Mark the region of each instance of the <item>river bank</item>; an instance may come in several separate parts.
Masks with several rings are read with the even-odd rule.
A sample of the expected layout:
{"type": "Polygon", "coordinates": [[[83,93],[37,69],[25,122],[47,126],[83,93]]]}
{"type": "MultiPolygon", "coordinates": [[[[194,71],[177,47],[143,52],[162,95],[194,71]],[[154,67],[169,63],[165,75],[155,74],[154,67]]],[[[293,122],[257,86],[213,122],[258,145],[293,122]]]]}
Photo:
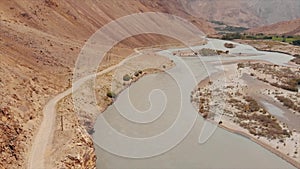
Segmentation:
{"type": "MultiPolygon", "coordinates": [[[[288,157],[286,156],[288,155],[284,154],[273,147],[271,146],[267,143],[261,141],[249,134],[245,132],[240,130],[236,130],[232,127],[231,126],[227,127],[226,125],[220,125],[218,126],[228,131],[245,137],[249,139],[259,145],[275,154],[284,160],[288,162],[297,168],[300,168],[300,166],[299,162],[295,161],[288,157]]],[[[298,133],[297,139],[298,138],[300,138],[298,133]]],[[[210,121],[214,123],[216,122],[210,121]]]]}
{"type": "Polygon", "coordinates": [[[236,42],[253,46],[254,47],[258,50],[263,51],[272,52],[276,52],[290,55],[295,56],[295,59],[292,60],[293,63],[300,64],[300,47],[298,46],[297,46],[282,42],[271,41],[267,40],[235,40],[236,42]]]}
{"type": "MultiPolygon", "coordinates": [[[[284,118],[289,118],[283,122],[276,119],[278,119],[275,112],[270,112],[259,102],[262,102],[262,94],[269,98],[272,98],[270,103],[280,105],[280,103],[274,103],[276,98],[269,93],[279,92],[287,93],[287,91],[261,83],[254,81],[253,76],[260,78],[263,77],[267,80],[271,79],[259,72],[244,68],[243,64],[247,65],[250,61],[237,61],[222,64],[225,74],[222,72],[214,74],[212,78],[200,82],[197,88],[192,94],[192,100],[199,112],[203,117],[211,122],[220,125],[218,126],[229,131],[246,137],[277,155],[292,164],[299,169],[300,165],[300,158],[298,154],[299,150],[299,139],[300,141],[299,127],[297,124],[300,120],[298,115],[289,110],[285,111],[284,118]],[[218,115],[212,110],[216,104],[214,100],[214,96],[222,97],[226,103],[222,108],[224,111],[218,115]],[[271,127],[264,128],[264,121],[271,127]],[[265,93],[266,90],[270,92],[265,93]]],[[[251,62],[269,65],[269,63],[258,61],[252,61],[251,62]]],[[[264,71],[268,70],[267,65],[264,71]]]]}
{"type": "MultiPolygon", "coordinates": [[[[60,114],[56,118],[55,134],[53,142],[60,142],[65,139],[71,141],[62,144],[70,143],[74,145],[71,149],[76,150],[78,147],[78,151],[71,151],[67,149],[62,152],[58,143],[48,150],[52,153],[48,154],[54,157],[60,157],[54,161],[63,161],[68,158],[72,161],[71,166],[80,163],[81,159],[74,158],[77,152],[87,152],[85,151],[81,141],[77,142],[70,138],[83,138],[77,135],[83,132],[77,131],[79,130],[74,131],[74,122],[79,121],[78,124],[88,127],[86,128],[91,134],[95,131],[91,128],[94,126],[93,120],[95,120],[100,112],[104,111],[104,115],[109,117],[116,114],[106,112],[111,111],[109,107],[116,98],[109,98],[107,94],[112,91],[117,95],[119,93],[124,93],[124,89],[127,90],[129,86],[134,86],[139,83],[138,79],[146,79],[149,77],[143,75],[171,70],[177,74],[181,72],[177,69],[170,69],[176,62],[172,61],[171,51],[164,51],[170,54],[169,56],[159,56],[163,53],[155,53],[150,51],[145,52],[143,57],[137,57],[133,59],[129,59],[119,64],[112,67],[108,70],[100,73],[97,77],[95,83],[91,80],[85,79],[85,81],[73,94],[81,96],[81,100],[74,100],[79,108],[77,106],[77,111],[73,109],[74,103],[71,96],[70,97],[71,90],[63,93],[55,99],[57,102],[66,97],[59,105],[64,105],[57,108],[60,114]],[[89,100],[92,96],[88,94],[90,89],[94,90],[97,99],[96,102],[89,100]],[[64,124],[70,127],[64,127],[64,132],[61,132],[62,128],[60,117],[64,116],[64,124]],[[124,80],[124,77],[127,73],[131,78],[128,80],[124,80]],[[79,112],[79,118],[74,118],[74,112],[79,112]],[[138,73],[138,77],[135,72],[138,72],[142,69],[142,74],[138,73]],[[84,106],[84,110],[88,111],[81,111],[80,106],[84,106]],[[71,134],[69,139],[67,133],[71,134]],[[64,134],[56,134],[58,133],[66,133],[64,134]],[[138,83],[132,83],[136,81],[138,83]]],[[[196,85],[188,84],[186,90],[185,97],[189,98],[190,92],[196,85]]],[[[106,153],[102,152],[100,153],[96,150],[97,157],[101,160],[106,159],[106,153]]],[[[266,160],[274,164],[281,166],[287,165],[279,161],[279,163],[273,162],[274,157],[266,160]]],[[[201,76],[197,75],[197,82],[209,75],[204,73],[201,76]]],[[[140,133],[147,134],[155,132],[162,129],[152,130],[152,132],[149,129],[140,133]]],[[[157,83],[163,83],[163,78],[158,81],[151,81],[153,87],[157,83]]],[[[194,113],[193,107],[185,103],[188,107],[188,112],[194,113]]],[[[163,122],[166,125],[157,126],[160,127],[170,124],[171,115],[168,120],[163,122]]],[[[205,58],[210,62],[216,58],[205,58]]],[[[117,124],[120,125],[124,122],[117,120],[117,124]]],[[[201,67],[198,73],[205,71],[201,67]]],[[[143,93],[144,89],[139,89],[139,93],[143,93]]],[[[126,129],[126,125],[122,125],[122,130],[126,129]]],[[[112,117],[112,122],[119,118],[112,117]]],[[[245,139],[242,144],[249,144],[245,139]]],[[[256,145],[250,144],[248,148],[252,147],[256,145]]],[[[233,139],[231,135],[228,135],[229,139],[233,139]]],[[[258,164],[262,166],[266,166],[267,164],[258,164]]],[[[143,127],[139,126],[137,127],[143,130],[143,127]]],[[[144,97],[138,96],[139,100],[144,97]]],[[[186,147],[188,151],[191,147],[186,147]]],[[[116,101],[121,100],[118,97],[116,101]]],[[[140,134],[139,132],[131,134],[140,134]]],[[[96,145],[92,145],[94,147],[98,148],[96,145]]],[[[266,155],[267,151],[262,153],[266,155]]],[[[174,158],[181,157],[178,155],[174,158]]],[[[59,165],[57,164],[48,164],[51,165],[59,165]]],[[[193,153],[197,154],[200,152],[195,152],[193,153]]],[[[168,87],[165,86],[163,90],[168,87]]],[[[113,163],[110,167],[115,165],[113,163]]],[[[190,59],[188,57],[186,61],[190,59]]],[[[232,149],[236,149],[233,146],[232,149]]],[[[183,77],[187,75],[182,75],[183,77]]],[[[177,93],[173,91],[172,93],[177,93]]],[[[177,97],[172,98],[176,99],[177,97]]]]}
{"type": "MultiPolygon", "coordinates": [[[[117,95],[125,89],[129,87],[131,84],[147,74],[152,74],[166,70],[173,66],[173,62],[165,57],[160,56],[148,51],[143,52],[138,50],[137,53],[133,54],[121,64],[116,66],[108,71],[105,71],[96,77],[96,86],[93,86],[93,80],[87,80],[72,94],[80,94],[84,100],[91,98],[88,94],[87,90],[94,89],[97,96],[97,105],[89,104],[99,108],[96,112],[94,108],[83,109],[88,111],[77,111],[82,102],[77,102],[72,99],[71,93],[60,100],[56,108],[57,109],[53,139],[53,145],[47,149],[49,149],[47,155],[50,161],[45,164],[49,167],[59,167],[57,168],[72,166],[83,167],[88,165],[89,167],[94,166],[95,168],[95,159],[94,145],[92,139],[89,135],[93,133],[94,123],[98,115],[116,100],[117,95]],[[106,93],[113,92],[116,96],[112,98],[108,97],[106,93]],[[125,75],[129,75],[130,79],[123,80],[125,75]]],[[[89,101],[84,103],[90,103],[89,101]]]]}
{"type": "MultiPolygon", "coordinates": [[[[241,138],[233,134],[228,133],[218,128],[209,141],[203,145],[195,144],[195,140],[198,140],[198,135],[204,122],[201,118],[197,118],[195,125],[187,137],[175,147],[169,151],[163,154],[144,159],[135,159],[125,158],[109,153],[110,151],[102,148],[96,145],[96,153],[100,158],[97,159],[97,166],[101,168],[119,168],[125,166],[129,168],[144,168],[150,164],[154,168],[181,168],[185,166],[200,168],[198,166],[214,168],[226,167],[230,168],[234,167],[238,168],[245,167],[262,168],[271,167],[294,168],[280,158],[261,147],[252,141],[243,137],[241,138]],[[183,156],[183,154],[191,154],[188,158],[183,156]],[[211,159],[221,159],[217,163],[211,159]],[[167,164],[162,161],[174,161],[167,164]],[[220,146],[228,142],[228,146],[220,146]],[[221,152],[230,152],[230,155],[223,153],[221,152]],[[217,150],[218,154],[211,154],[217,150]],[[231,160],[237,158],[239,162],[231,160]],[[241,152],[240,149],[244,152],[249,152],[246,154],[241,152]],[[213,139],[218,137],[220,140],[213,139]]],[[[176,111],[172,110],[167,106],[163,114],[167,113],[159,119],[160,122],[140,125],[128,123],[118,112],[115,107],[127,105],[126,99],[129,89],[127,89],[120,94],[115,104],[104,111],[103,116],[115,130],[127,136],[136,137],[147,137],[155,135],[165,130],[168,126],[172,125],[172,121],[176,116],[176,111]],[[149,127],[153,125],[156,127],[149,127]]],[[[263,60],[267,61],[272,54],[265,52],[258,52],[254,49],[246,45],[241,45],[237,44],[237,48],[229,51],[229,53],[247,53],[247,56],[235,57],[214,57],[216,56],[202,58],[190,57],[182,58],[187,65],[195,75],[195,77],[198,82],[206,78],[208,75],[213,76],[211,73],[216,72],[216,68],[211,65],[215,62],[221,62],[225,61],[232,62],[236,60],[263,60]]],[[[177,105],[174,93],[178,93],[178,89],[173,89],[171,81],[167,80],[166,75],[160,74],[143,77],[143,78],[130,86],[130,94],[131,93],[143,93],[156,86],[162,91],[167,94],[168,100],[170,97],[170,104],[177,105]]],[[[225,41],[209,39],[207,45],[202,46],[192,47],[194,49],[206,48],[210,46],[217,47],[222,50],[226,49],[224,46],[225,41]]],[[[130,97],[136,107],[147,107],[148,102],[144,102],[139,98],[145,98],[134,94],[130,97]]],[[[184,78],[182,72],[183,67],[178,66],[177,61],[175,61],[176,66],[166,73],[184,78]]],[[[101,132],[102,121],[96,121],[95,127],[96,131],[93,138],[102,139],[101,132]]],[[[185,49],[175,49],[158,52],[162,55],[170,59],[174,58],[173,53],[179,50],[187,50],[185,49]]],[[[197,113],[191,103],[185,102],[183,110],[186,113],[182,114],[197,113]]],[[[280,54],[276,54],[273,61],[283,65],[290,57],[284,57],[280,54]]],[[[190,93],[196,85],[186,85],[182,94],[183,97],[190,98],[190,93]]],[[[136,146],[126,146],[134,152],[139,152],[143,150],[148,151],[145,146],[140,149],[136,146]]],[[[116,138],[104,137],[107,142],[112,143],[116,138]]],[[[172,136],[167,139],[171,142],[176,138],[172,136]]],[[[157,98],[159,102],[163,102],[162,98],[157,98]]]]}

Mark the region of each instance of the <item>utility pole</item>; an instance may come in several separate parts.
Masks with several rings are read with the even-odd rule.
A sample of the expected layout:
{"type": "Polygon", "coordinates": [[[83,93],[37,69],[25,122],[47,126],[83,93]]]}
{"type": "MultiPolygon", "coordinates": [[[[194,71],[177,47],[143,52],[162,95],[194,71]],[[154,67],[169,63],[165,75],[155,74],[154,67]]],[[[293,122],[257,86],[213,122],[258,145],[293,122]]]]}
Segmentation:
{"type": "Polygon", "coordinates": [[[61,130],[63,131],[64,130],[63,125],[63,116],[61,114],[61,130]]]}

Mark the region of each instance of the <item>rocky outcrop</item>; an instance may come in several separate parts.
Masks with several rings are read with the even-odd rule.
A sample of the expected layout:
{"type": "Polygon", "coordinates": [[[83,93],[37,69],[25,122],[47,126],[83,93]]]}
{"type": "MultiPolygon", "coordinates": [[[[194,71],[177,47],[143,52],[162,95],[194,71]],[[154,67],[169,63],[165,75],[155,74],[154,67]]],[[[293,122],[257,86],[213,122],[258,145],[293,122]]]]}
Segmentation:
{"type": "Polygon", "coordinates": [[[0,168],[6,168],[6,166],[10,166],[14,163],[16,167],[17,166],[21,167],[23,161],[21,155],[23,153],[21,147],[20,148],[20,143],[22,140],[23,131],[21,126],[20,125],[17,121],[17,120],[12,113],[10,113],[8,108],[0,108],[0,155],[1,159],[0,168]]]}
{"type": "Polygon", "coordinates": [[[57,107],[56,124],[55,129],[52,146],[50,148],[52,152],[47,158],[51,159],[49,164],[46,168],[74,168],[91,169],[96,168],[96,158],[94,145],[93,141],[91,137],[83,126],[85,124],[79,123],[79,117],[74,109],[71,97],[66,97],[59,102],[57,107]]]}
{"type": "Polygon", "coordinates": [[[84,147],[83,151],[78,152],[75,154],[68,154],[62,162],[62,167],[69,168],[74,168],[88,169],[92,169],[96,168],[95,163],[96,165],[96,158],[94,146],[92,139],[89,136],[87,132],[85,132],[85,129],[81,128],[78,130],[79,136],[79,142],[73,145],[72,149],[78,149],[78,147],[84,147]]]}

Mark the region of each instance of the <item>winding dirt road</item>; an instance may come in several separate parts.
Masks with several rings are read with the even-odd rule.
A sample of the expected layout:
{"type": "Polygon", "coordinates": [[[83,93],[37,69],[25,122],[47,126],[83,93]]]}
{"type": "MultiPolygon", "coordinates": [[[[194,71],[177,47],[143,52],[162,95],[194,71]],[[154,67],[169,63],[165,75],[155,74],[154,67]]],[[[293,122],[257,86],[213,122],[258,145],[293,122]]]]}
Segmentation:
{"type": "MultiPolygon", "coordinates": [[[[41,124],[35,137],[34,136],[34,141],[30,153],[29,151],[29,156],[27,166],[28,169],[45,169],[45,153],[46,155],[48,145],[51,145],[52,140],[55,127],[56,110],[56,106],[59,101],[68,95],[72,93],[72,91],[76,91],[80,86],[86,82],[86,81],[95,77],[95,74],[91,74],[93,75],[90,75],[80,79],[74,83],[72,87],[61,93],[57,95],[48,102],[45,106],[43,110],[43,118],[41,124]]],[[[137,57],[141,55],[142,53],[136,49],[133,50],[137,53],[135,53],[123,60],[119,63],[108,68],[102,71],[97,73],[96,76],[102,75],[111,71],[122,65],[128,61],[137,57]]]]}

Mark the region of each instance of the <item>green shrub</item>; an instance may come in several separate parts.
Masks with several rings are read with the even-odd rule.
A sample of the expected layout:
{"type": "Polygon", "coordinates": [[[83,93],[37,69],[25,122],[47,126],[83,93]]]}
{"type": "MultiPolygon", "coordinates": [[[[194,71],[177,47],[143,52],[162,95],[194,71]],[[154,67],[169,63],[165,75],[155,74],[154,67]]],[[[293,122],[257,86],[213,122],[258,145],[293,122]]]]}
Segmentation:
{"type": "Polygon", "coordinates": [[[123,80],[125,81],[129,81],[131,78],[131,76],[127,74],[123,76],[123,80]]]}
{"type": "Polygon", "coordinates": [[[292,42],[293,45],[300,46],[300,40],[296,40],[292,42]]]}
{"type": "Polygon", "coordinates": [[[107,97],[112,98],[116,98],[117,95],[115,93],[111,91],[107,92],[107,97]]]}
{"type": "Polygon", "coordinates": [[[95,132],[94,128],[90,128],[88,129],[87,130],[87,131],[89,135],[93,135],[95,132]]]}
{"type": "Polygon", "coordinates": [[[265,36],[261,39],[272,39],[272,36],[265,36]]]}
{"type": "Polygon", "coordinates": [[[245,64],[243,63],[238,63],[237,67],[238,65],[238,69],[246,67],[245,66],[245,64]]]}

